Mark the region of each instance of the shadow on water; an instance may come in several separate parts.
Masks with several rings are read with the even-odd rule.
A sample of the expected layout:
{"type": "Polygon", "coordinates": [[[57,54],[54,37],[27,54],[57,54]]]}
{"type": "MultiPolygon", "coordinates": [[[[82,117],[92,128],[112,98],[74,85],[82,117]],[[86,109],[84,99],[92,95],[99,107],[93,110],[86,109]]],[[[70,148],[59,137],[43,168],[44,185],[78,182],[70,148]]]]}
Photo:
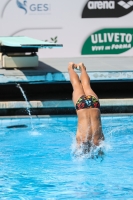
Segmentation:
{"type": "Polygon", "coordinates": [[[29,127],[23,124],[21,125],[17,125],[7,126],[7,128],[26,128],[29,127]]]}

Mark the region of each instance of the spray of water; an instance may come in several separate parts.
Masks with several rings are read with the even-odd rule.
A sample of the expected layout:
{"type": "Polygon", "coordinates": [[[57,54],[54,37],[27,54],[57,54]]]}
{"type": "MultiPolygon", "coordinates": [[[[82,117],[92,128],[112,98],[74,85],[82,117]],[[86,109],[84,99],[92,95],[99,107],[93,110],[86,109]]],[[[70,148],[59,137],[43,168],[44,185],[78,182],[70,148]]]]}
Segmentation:
{"type": "Polygon", "coordinates": [[[97,130],[91,135],[90,127],[89,125],[87,129],[84,129],[84,125],[83,127],[82,124],[79,124],[78,129],[80,133],[82,133],[80,137],[80,141],[85,141],[87,142],[82,142],[79,144],[77,144],[77,142],[74,138],[71,148],[73,157],[74,156],[77,160],[77,158],[81,160],[82,159],[87,158],[91,158],[96,159],[94,158],[99,158],[99,157],[103,159],[104,153],[105,147],[106,149],[106,145],[105,141],[101,140],[100,144],[97,146],[93,143],[95,135],[100,130],[101,132],[101,127],[100,125],[98,130],[97,130]],[[83,139],[82,137],[83,134],[83,139]],[[92,139],[89,139],[90,138],[92,139]]]}
{"type": "Polygon", "coordinates": [[[79,160],[88,159],[96,159],[100,158],[102,161],[104,157],[104,153],[106,145],[104,141],[101,142],[99,146],[96,146],[92,143],[91,142],[87,144],[81,143],[79,147],[79,145],[77,145],[76,141],[73,141],[71,148],[72,152],[73,159],[74,158],[75,158],[79,160]]]}
{"type": "Polygon", "coordinates": [[[31,106],[28,100],[24,91],[20,85],[21,84],[17,84],[17,86],[20,90],[26,102],[27,108],[26,109],[30,118],[30,121],[32,130],[34,130],[32,119],[32,117],[30,109],[31,106]]]}

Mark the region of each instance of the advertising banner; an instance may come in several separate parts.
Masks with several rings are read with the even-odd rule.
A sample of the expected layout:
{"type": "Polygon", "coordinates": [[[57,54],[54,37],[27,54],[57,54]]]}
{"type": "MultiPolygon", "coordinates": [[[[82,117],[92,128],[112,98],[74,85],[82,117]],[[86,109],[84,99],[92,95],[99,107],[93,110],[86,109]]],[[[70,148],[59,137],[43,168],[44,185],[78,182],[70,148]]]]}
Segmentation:
{"type": "Polygon", "coordinates": [[[133,28],[125,28],[127,29],[122,28],[118,28],[114,29],[112,28],[110,29],[103,29],[96,32],[95,32],[88,37],[84,44],[82,48],[81,54],[84,55],[105,54],[120,54],[127,51],[133,47],[133,28]]]}
{"type": "Polygon", "coordinates": [[[133,11],[133,2],[132,0],[128,1],[115,0],[113,1],[106,1],[108,0],[98,1],[90,0],[89,2],[88,0],[83,10],[82,14],[82,18],[115,18],[121,17],[125,15],[126,15],[132,11],[133,11]]]}
{"type": "Polygon", "coordinates": [[[133,24],[132,20],[133,16],[133,0],[123,0],[125,1],[117,0],[102,0],[97,1],[93,0],[72,0],[64,0],[60,1],[54,0],[5,0],[0,2],[0,28],[1,26],[0,36],[25,36],[40,40],[45,41],[63,44],[63,48],[57,49],[48,48],[44,49],[40,49],[38,53],[40,57],[45,57],[49,58],[56,57],[64,57],[108,56],[133,56],[133,24]]]}

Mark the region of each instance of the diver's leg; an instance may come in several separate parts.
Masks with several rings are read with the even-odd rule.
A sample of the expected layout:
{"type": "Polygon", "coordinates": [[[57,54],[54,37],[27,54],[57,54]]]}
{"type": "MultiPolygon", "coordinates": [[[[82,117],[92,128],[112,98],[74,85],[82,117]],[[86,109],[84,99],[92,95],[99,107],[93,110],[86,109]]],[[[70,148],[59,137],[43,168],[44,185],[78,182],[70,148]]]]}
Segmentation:
{"type": "Polygon", "coordinates": [[[78,65],[81,72],[80,78],[84,92],[86,96],[89,95],[91,95],[97,98],[98,100],[98,97],[94,91],[92,89],[90,83],[90,78],[86,71],[86,68],[83,63],[79,63],[78,65]]]}
{"type": "Polygon", "coordinates": [[[70,79],[73,89],[73,98],[72,98],[75,106],[76,104],[76,103],[81,96],[85,94],[80,80],[78,75],[77,74],[74,70],[75,67],[76,69],[76,64],[72,63],[69,63],[68,67],[68,71],[69,73],[70,79]]]}

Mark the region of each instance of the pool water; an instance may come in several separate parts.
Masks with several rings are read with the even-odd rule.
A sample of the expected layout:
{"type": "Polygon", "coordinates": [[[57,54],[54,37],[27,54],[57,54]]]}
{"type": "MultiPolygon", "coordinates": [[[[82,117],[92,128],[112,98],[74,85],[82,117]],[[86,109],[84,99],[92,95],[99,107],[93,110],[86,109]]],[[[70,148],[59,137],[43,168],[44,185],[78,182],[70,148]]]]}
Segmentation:
{"type": "Polygon", "coordinates": [[[102,116],[103,131],[105,136],[105,141],[103,145],[104,152],[105,154],[103,158],[95,158],[93,159],[88,156],[81,156],[77,157],[73,154],[75,146],[75,137],[77,121],[76,116],[60,117],[55,117],[33,118],[32,123],[34,130],[32,130],[30,119],[0,119],[1,128],[0,129],[0,199],[5,200],[68,200],[74,199],[75,200],[100,200],[98,199],[113,200],[121,199],[128,200],[133,200],[133,116],[102,116]],[[21,127],[14,127],[17,125],[21,125],[21,127]]]}

